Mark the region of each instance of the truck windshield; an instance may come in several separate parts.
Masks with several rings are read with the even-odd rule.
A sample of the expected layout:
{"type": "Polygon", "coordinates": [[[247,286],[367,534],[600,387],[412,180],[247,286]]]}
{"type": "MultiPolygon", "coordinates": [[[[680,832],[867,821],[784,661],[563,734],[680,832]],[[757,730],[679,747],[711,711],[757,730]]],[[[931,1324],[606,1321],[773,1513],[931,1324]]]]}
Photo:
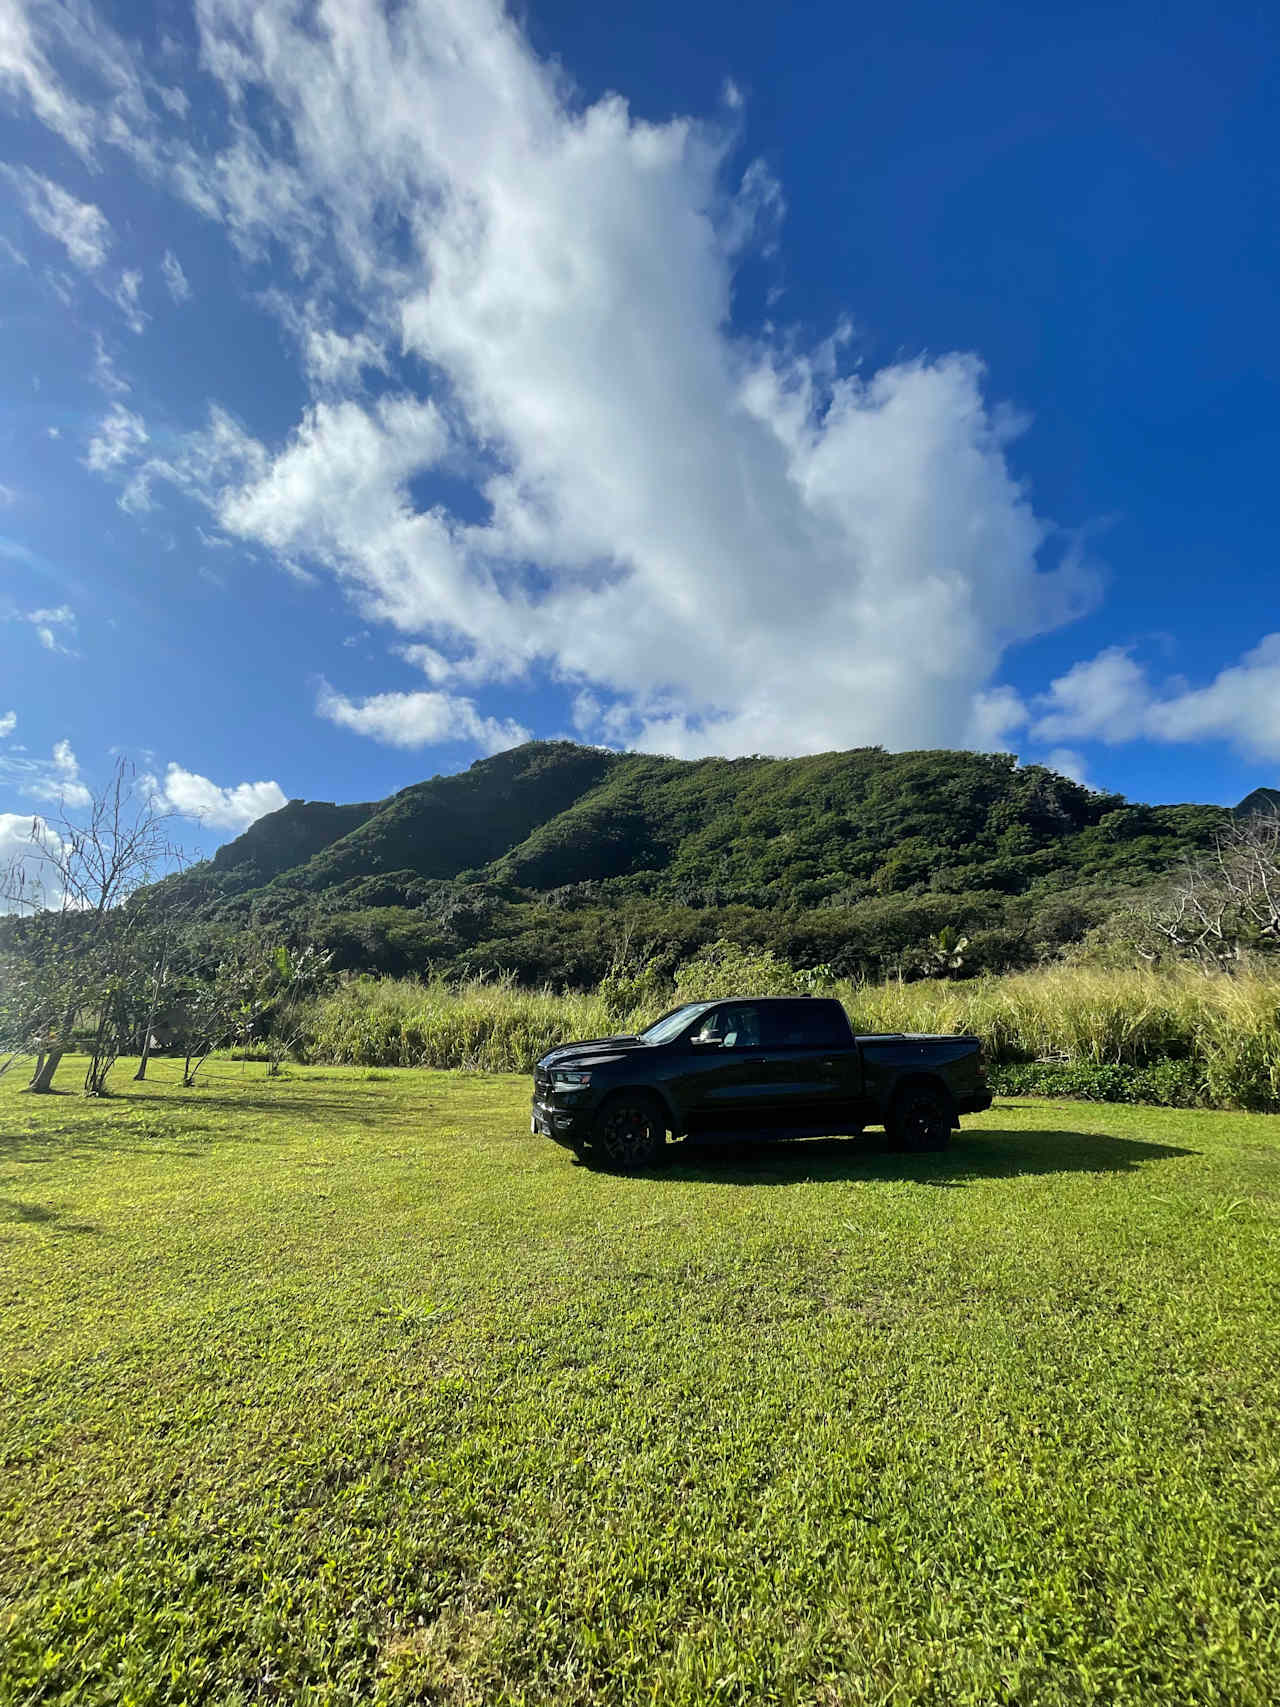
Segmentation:
{"type": "Polygon", "coordinates": [[[639,1034],[642,1041],[649,1043],[662,1043],[670,1040],[675,1036],[700,1013],[713,1004],[705,1003],[684,1004],[665,1015],[648,1028],[639,1034]]]}

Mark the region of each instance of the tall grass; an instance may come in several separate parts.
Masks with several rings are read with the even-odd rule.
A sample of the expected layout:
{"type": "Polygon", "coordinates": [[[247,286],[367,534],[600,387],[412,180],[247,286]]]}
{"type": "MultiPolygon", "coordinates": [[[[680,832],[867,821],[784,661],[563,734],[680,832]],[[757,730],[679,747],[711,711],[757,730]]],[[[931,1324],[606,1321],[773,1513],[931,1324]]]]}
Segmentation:
{"type": "MultiPolygon", "coordinates": [[[[1179,1095],[1213,1107],[1280,1109],[1280,978],[1260,975],[1057,967],[1005,977],[872,985],[829,983],[825,989],[841,999],[857,1031],[974,1032],[983,1039],[989,1061],[1000,1067],[1045,1062],[1101,1071],[1109,1084],[1125,1069],[1140,1074],[1142,1084],[1157,1083],[1165,1063],[1178,1063],[1179,1095]]],[[[682,969],[675,984],[637,981],[584,995],[522,989],[505,980],[461,984],[363,978],[350,982],[312,1008],[306,1033],[309,1051],[316,1060],[373,1067],[398,1065],[526,1072],[541,1053],[560,1042],[638,1029],[676,1001],[726,993],[726,977],[743,993],[777,993],[813,982],[768,957],[757,967],[696,962],[682,969]]]]}
{"type": "Polygon", "coordinates": [[[617,1032],[600,996],[525,990],[506,980],[475,980],[453,987],[443,982],[365,978],[350,981],[312,1007],[305,1032],[309,1052],[317,1061],[374,1067],[415,1066],[495,1072],[527,1071],[539,1056],[558,1043],[617,1032]]]}

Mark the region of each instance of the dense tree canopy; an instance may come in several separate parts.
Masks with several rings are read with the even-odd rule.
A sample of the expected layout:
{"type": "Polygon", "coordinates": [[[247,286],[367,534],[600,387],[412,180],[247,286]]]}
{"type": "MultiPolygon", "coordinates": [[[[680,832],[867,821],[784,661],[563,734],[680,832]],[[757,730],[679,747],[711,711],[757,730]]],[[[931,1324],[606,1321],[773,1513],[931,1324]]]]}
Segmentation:
{"type": "Polygon", "coordinates": [[[171,885],[193,897],[209,922],[304,935],[332,951],[335,966],[385,971],[512,969],[524,980],[585,985],[603,975],[623,938],[638,952],[674,960],[720,937],[775,950],[799,964],[826,963],[845,973],[918,972],[937,962],[939,944],[965,936],[964,966],[974,971],[1029,963],[1076,939],[1139,891],[1211,845],[1230,815],[1218,806],[1139,806],[1006,755],[941,751],[896,753],[870,748],[793,759],[679,760],[537,741],[406,789],[384,802],[347,806],[292,801],[171,885]]]}

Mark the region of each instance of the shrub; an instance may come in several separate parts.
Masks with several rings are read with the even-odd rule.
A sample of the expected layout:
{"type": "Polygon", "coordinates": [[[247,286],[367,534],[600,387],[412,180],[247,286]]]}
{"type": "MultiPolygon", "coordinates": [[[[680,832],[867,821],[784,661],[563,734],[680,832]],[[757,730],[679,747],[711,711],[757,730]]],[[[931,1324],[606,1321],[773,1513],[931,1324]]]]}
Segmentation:
{"type": "Polygon", "coordinates": [[[1030,1095],[1102,1102],[1138,1103],[1177,1108],[1204,1107],[1210,1099],[1203,1068],[1191,1061],[1163,1061],[1144,1068],[1076,1061],[1017,1063],[994,1067],[990,1073],[991,1088],[1000,1095],[1030,1095]]]}

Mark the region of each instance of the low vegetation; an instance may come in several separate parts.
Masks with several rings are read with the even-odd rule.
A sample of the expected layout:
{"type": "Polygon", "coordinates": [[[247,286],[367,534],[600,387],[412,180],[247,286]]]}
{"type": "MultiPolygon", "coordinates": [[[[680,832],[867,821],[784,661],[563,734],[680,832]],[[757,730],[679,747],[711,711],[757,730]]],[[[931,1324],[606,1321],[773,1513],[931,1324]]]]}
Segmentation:
{"type": "Polygon", "coordinates": [[[156,877],[174,859],[163,815],[123,762],[83,817],[35,820],[30,846],[0,880],[0,1067],[34,1056],[30,1091],[49,1092],[64,1054],[87,1048],[86,1095],[103,1097],[120,1055],[180,1044],[188,1089],[217,1049],[264,1050],[275,1072],[287,1056],[359,1065],[524,1070],[553,1042],[637,1028],[684,997],[820,989],[838,993],[858,1030],[974,1030],[986,1040],[998,1087],[1117,1100],[1264,1110],[1280,1107],[1280,819],[1264,790],[1232,816],[1217,808],[1138,808],[1002,754],[850,752],[803,759],[684,762],[533,742],[380,802],[346,809],[291,802],[201,865],[156,877]]]}
{"type": "Polygon", "coordinates": [[[650,1179],[594,1173],[527,1131],[527,1080],[473,1075],[286,1067],[279,1078],[216,1057],[192,1090],[169,1058],[107,1101],[21,1096],[13,1075],[0,1083],[0,1699],[32,1707],[277,1702],[583,1707],[604,1702],[799,1704],[1267,1707],[1280,1696],[1280,1225],[1274,1121],[1268,1117],[1011,1102],[969,1123],[950,1154],[904,1160],[852,1141],[690,1156],[650,1179]]]}
{"type": "Polygon", "coordinates": [[[683,965],[675,980],[615,975],[591,996],[521,990],[503,979],[463,982],[355,979],[314,1004],[300,1030],[314,1059],[365,1066],[418,1066],[503,1072],[528,1070],[537,1056],[558,1042],[636,1029],[676,1002],[733,993],[784,993],[811,986],[840,996],[856,1029],[866,1031],[972,1031],[982,1037],[1001,1088],[1115,1100],[1263,1110],[1280,1108],[1280,976],[1188,969],[1128,971],[1064,966],[1000,978],[858,985],[795,971],[774,957],[748,954],[722,945],[683,965]]]}

